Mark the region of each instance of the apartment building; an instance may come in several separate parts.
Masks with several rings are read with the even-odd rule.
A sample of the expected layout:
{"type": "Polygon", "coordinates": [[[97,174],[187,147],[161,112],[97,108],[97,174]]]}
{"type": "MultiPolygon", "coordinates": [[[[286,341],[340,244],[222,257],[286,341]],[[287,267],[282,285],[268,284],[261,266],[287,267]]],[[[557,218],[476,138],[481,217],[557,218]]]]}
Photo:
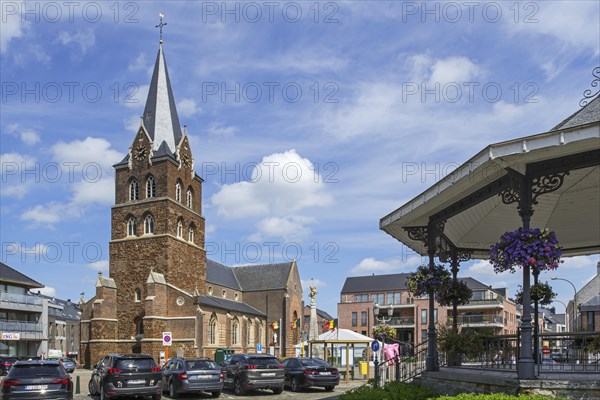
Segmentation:
{"type": "MultiPolygon", "coordinates": [[[[347,278],[342,289],[338,306],[338,315],[339,327],[349,329],[362,334],[370,335],[374,325],[383,322],[397,329],[395,339],[416,344],[426,340],[429,318],[433,317],[436,326],[452,324],[452,307],[443,307],[436,303],[433,316],[428,315],[428,299],[424,297],[414,297],[407,291],[406,280],[409,274],[373,275],[347,278]],[[379,304],[379,317],[374,315],[374,304],[379,304]],[[391,307],[392,313],[387,315],[391,307]]],[[[458,307],[458,328],[471,328],[492,327],[497,334],[516,334],[519,315],[515,303],[508,299],[506,289],[495,289],[470,277],[458,278],[465,282],[473,292],[472,298],[468,304],[458,307]]]]}
{"type": "Polygon", "coordinates": [[[48,305],[48,350],[59,350],[64,357],[68,357],[74,359],[78,359],[79,354],[80,332],[80,317],[81,313],[78,304],[71,302],[71,299],[66,300],[58,299],[53,297],[43,296],[48,305]]]}
{"type": "Polygon", "coordinates": [[[8,266],[0,262],[0,355],[10,355],[21,356],[40,355],[46,350],[47,342],[46,332],[47,324],[47,305],[42,297],[30,294],[29,290],[43,287],[45,286],[8,266]]]}

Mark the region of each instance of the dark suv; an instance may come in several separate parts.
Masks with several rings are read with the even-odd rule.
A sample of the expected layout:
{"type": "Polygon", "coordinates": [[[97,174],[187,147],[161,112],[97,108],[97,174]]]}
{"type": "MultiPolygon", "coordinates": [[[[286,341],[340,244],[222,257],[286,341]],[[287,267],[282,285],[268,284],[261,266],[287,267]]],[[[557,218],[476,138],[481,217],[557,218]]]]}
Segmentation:
{"type": "Polygon", "coordinates": [[[233,388],[236,395],[244,395],[248,389],[252,389],[265,388],[270,389],[276,394],[280,394],[283,390],[285,376],[283,366],[276,357],[271,355],[255,354],[244,354],[238,355],[234,354],[226,359],[222,364],[224,375],[224,386],[228,388],[233,388]]]}
{"type": "Polygon", "coordinates": [[[73,400],[73,384],[71,379],[62,365],[58,361],[46,360],[38,360],[34,361],[18,361],[13,364],[7,375],[0,385],[0,398],[7,400],[15,400],[20,399],[25,400],[38,399],[69,400],[73,400]]]}
{"type": "Polygon", "coordinates": [[[123,396],[150,397],[154,400],[161,399],[162,386],[160,369],[150,355],[146,354],[108,354],[101,361],[94,365],[94,369],[88,385],[89,391],[92,396],[100,395],[100,400],[123,396]]]}
{"type": "Polygon", "coordinates": [[[11,356],[4,356],[0,357],[0,375],[6,375],[9,371],[14,363],[16,363],[17,359],[17,357],[11,356]]]}
{"type": "Polygon", "coordinates": [[[219,397],[223,388],[223,373],[217,363],[207,358],[174,358],[169,360],[162,370],[163,390],[168,390],[170,398],[175,398],[181,393],[210,392],[214,398],[219,397]]]}

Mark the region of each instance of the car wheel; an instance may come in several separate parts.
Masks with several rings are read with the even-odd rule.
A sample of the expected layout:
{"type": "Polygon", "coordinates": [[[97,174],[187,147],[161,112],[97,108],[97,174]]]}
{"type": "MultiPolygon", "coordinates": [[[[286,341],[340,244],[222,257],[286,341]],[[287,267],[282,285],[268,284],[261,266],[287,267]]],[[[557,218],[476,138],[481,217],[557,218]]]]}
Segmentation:
{"type": "Polygon", "coordinates": [[[170,381],[169,386],[169,396],[172,398],[177,398],[177,392],[173,381],[170,381]]]}
{"type": "Polygon", "coordinates": [[[300,386],[297,377],[293,377],[291,380],[291,385],[290,383],[291,390],[292,392],[296,392],[299,391],[300,386]]]}
{"type": "Polygon", "coordinates": [[[214,391],[216,392],[212,392],[211,394],[213,398],[217,398],[220,397],[221,393],[220,391],[214,391]]]}
{"type": "Polygon", "coordinates": [[[234,383],[234,392],[236,396],[242,396],[246,393],[245,389],[242,384],[241,380],[238,378],[237,377],[234,383]]]}
{"type": "Polygon", "coordinates": [[[281,394],[283,391],[283,387],[276,387],[278,388],[273,388],[272,390],[274,394],[281,394]]]}
{"type": "Polygon", "coordinates": [[[335,387],[336,386],[326,386],[324,387],[326,391],[333,391],[335,387]]]}
{"type": "Polygon", "coordinates": [[[99,395],[98,394],[98,392],[95,386],[93,379],[90,379],[89,383],[88,384],[88,390],[90,394],[90,395],[95,396],[99,395]]]}

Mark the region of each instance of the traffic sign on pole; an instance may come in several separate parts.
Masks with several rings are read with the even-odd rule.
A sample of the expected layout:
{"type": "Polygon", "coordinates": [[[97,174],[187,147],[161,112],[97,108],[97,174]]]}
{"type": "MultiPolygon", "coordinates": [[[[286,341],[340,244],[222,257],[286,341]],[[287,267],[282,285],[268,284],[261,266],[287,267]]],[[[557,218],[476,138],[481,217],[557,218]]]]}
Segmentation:
{"type": "Polygon", "coordinates": [[[163,332],[163,346],[171,346],[172,344],[172,337],[171,332],[163,332]]]}
{"type": "Polygon", "coordinates": [[[256,351],[257,353],[261,353],[262,351],[262,344],[258,343],[257,345],[256,343],[256,351]]]}
{"type": "Polygon", "coordinates": [[[379,350],[380,346],[378,341],[376,340],[371,343],[371,347],[372,351],[377,352],[379,350]]]}

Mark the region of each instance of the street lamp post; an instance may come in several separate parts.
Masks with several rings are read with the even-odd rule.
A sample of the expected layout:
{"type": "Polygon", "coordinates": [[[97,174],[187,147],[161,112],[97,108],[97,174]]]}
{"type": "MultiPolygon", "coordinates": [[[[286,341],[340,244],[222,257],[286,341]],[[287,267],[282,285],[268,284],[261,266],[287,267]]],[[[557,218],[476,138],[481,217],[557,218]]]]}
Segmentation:
{"type": "MultiPolygon", "coordinates": [[[[394,305],[390,304],[386,307],[387,311],[388,319],[384,316],[379,316],[381,308],[379,304],[375,302],[373,309],[375,320],[379,323],[385,326],[387,322],[391,321],[393,314],[393,306],[394,305]]],[[[384,350],[386,335],[385,328],[381,334],[382,338],[382,345],[380,350],[381,352],[380,359],[383,364],[384,360],[384,350]]],[[[375,354],[375,367],[378,371],[378,365],[377,354],[375,354]]],[[[376,374],[376,381],[377,379],[379,375],[380,374],[376,374]]],[[[380,382],[376,382],[377,386],[380,382]]]]}
{"type": "Polygon", "coordinates": [[[577,330],[577,291],[575,286],[571,281],[564,278],[555,277],[551,277],[551,280],[561,280],[567,282],[572,286],[574,290],[573,307],[573,314],[572,323],[573,327],[572,332],[576,332],[577,330]]]}

